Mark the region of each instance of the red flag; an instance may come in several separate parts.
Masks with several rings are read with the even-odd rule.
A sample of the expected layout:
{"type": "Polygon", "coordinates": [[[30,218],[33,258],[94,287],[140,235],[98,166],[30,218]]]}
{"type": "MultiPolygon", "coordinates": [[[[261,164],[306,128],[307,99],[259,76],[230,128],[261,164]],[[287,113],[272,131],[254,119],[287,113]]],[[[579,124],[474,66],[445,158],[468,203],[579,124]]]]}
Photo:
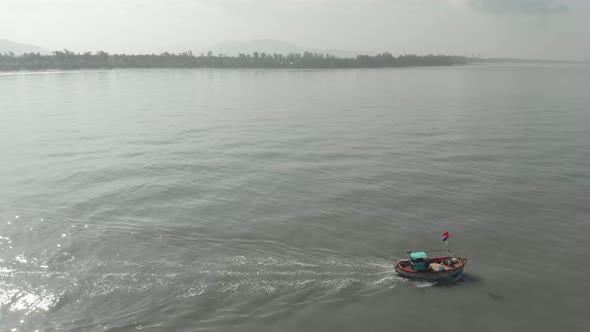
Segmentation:
{"type": "Polygon", "coordinates": [[[443,239],[441,240],[446,242],[449,238],[449,232],[446,232],[442,234],[443,238],[443,239]]]}

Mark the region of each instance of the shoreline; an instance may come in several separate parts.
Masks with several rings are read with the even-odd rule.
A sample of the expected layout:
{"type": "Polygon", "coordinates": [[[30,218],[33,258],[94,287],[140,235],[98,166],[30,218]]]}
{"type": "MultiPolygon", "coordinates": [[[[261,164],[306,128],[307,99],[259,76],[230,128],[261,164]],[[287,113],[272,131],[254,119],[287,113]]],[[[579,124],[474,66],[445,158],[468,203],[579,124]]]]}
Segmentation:
{"type": "Polygon", "coordinates": [[[272,71],[282,70],[289,71],[302,71],[309,70],[317,71],[326,70],[326,71],[337,70],[376,69],[374,70],[385,69],[399,69],[422,68],[434,68],[457,67],[463,67],[473,65],[488,65],[485,63],[475,63],[473,64],[435,65],[411,66],[383,67],[271,67],[273,68],[265,67],[115,67],[89,68],[37,68],[33,69],[29,68],[15,69],[5,69],[0,67],[0,74],[13,73],[70,73],[78,71],[95,71],[99,72],[102,71],[106,72],[108,71],[133,69],[146,70],[164,70],[168,69],[173,70],[193,70],[204,69],[227,70],[249,70],[272,71]]]}
{"type": "Polygon", "coordinates": [[[360,55],[348,58],[340,58],[327,54],[310,53],[270,54],[254,52],[253,54],[240,54],[236,56],[214,55],[210,52],[206,55],[195,56],[191,51],[177,54],[172,53],[131,55],[121,54],[111,54],[102,51],[94,52],[76,53],[65,50],[55,52],[51,55],[42,55],[38,53],[32,53],[17,55],[11,52],[0,54],[0,71],[45,70],[117,69],[130,68],[144,69],[155,68],[219,68],[294,69],[330,69],[422,67],[462,65],[470,63],[469,59],[465,57],[446,55],[417,55],[413,54],[394,56],[390,53],[386,52],[375,55],[360,55]]]}

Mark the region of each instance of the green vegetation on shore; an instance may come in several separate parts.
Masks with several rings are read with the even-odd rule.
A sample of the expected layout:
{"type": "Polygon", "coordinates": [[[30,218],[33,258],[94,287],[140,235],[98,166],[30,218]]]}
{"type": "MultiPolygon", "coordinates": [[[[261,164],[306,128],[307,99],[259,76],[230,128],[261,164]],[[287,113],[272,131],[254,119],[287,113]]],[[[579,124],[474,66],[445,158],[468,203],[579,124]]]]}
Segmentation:
{"type": "Polygon", "coordinates": [[[206,54],[194,55],[191,51],[176,54],[166,52],[158,55],[154,54],[137,55],[111,54],[102,51],[94,52],[76,53],[66,50],[54,52],[50,55],[43,55],[39,53],[29,53],[21,55],[10,53],[0,54],[0,71],[60,69],[90,69],[113,68],[274,68],[363,68],[460,65],[468,63],[468,58],[456,56],[438,55],[408,55],[394,56],[387,52],[376,55],[359,55],[354,58],[339,58],[331,55],[306,52],[302,54],[292,53],[287,55],[262,53],[242,54],[235,56],[214,55],[210,52],[206,54]]]}

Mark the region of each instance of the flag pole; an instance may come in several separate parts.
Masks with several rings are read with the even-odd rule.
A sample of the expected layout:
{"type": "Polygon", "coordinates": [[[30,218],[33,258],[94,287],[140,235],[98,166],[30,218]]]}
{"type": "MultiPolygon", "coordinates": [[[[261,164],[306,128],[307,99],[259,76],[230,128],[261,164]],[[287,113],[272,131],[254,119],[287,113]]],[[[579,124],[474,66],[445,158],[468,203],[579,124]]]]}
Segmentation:
{"type": "Polygon", "coordinates": [[[451,255],[450,248],[448,244],[448,238],[446,242],[445,240],[445,243],[447,247],[448,258],[451,259],[451,255]]]}
{"type": "Polygon", "coordinates": [[[451,259],[451,257],[450,248],[448,244],[448,241],[450,237],[449,232],[445,232],[444,234],[443,232],[443,241],[444,241],[447,248],[448,258],[449,262],[451,259]]]}

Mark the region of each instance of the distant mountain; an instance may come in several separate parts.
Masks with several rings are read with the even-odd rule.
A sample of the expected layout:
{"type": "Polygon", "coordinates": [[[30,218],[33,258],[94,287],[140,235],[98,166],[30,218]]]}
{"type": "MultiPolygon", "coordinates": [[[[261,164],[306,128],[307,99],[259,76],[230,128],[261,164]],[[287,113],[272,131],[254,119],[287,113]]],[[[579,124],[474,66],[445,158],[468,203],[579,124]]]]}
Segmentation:
{"type": "Polygon", "coordinates": [[[344,50],[328,49],[317,49],[300,47],[290,43],[282,41],[269,39],[260,39],[244,42],[226,42],[215,45],[211,50],[214,54],[223,54],[229,56],[236,56],[240,53],[251,54],[255,52],[271,54],[276,53],[282,54],[310,52],[315,53],[330,54],[339,57],[356,57],[358,52],[344,50]]]}
{"type": "Polygon", "coordinates": [[[38,46],[28,45],[14,42],[2,39],[0,39],[0,53],[12,52],[18,55],[21,54],[35,52],[33,53],[49,54],[50,52],[38,46]]]}

